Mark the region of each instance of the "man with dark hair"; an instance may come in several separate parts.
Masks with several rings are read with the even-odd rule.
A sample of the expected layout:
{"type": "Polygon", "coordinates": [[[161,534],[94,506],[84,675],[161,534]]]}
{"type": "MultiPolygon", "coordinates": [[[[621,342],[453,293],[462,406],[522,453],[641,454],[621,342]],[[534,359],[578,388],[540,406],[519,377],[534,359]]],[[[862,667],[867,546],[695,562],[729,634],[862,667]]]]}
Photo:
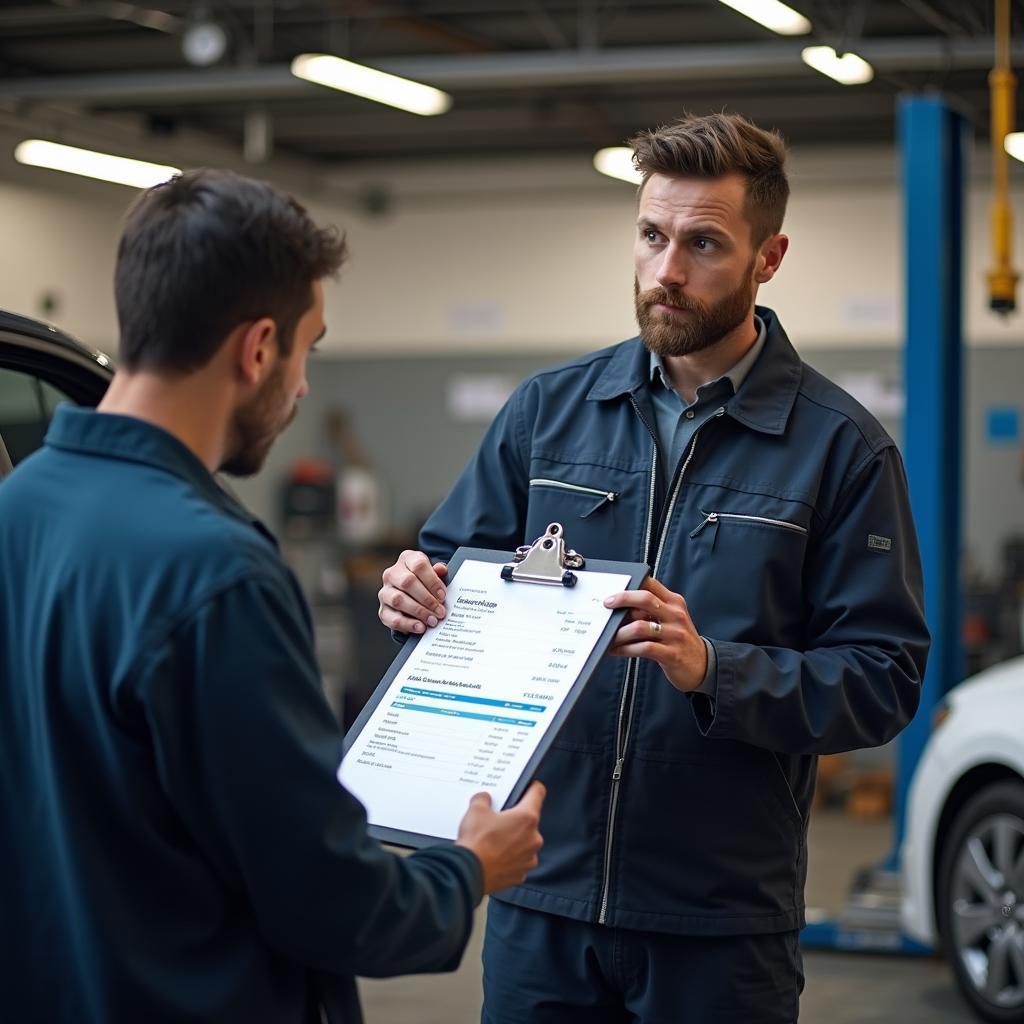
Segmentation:
{"type": "Polygon", "coordinates": [[[308,608],[267,531],[217,485],[213,472],[254,473],[307,390],[306,357],[324,332],[322,279],[337,273],[346,252],[340,236],[317,227],[298,204],[265,184],[224,172],[196,170],[143,194],[128,214],[118,253],[116,287],[124,360],[98,410],[59,408],[42,451],[25,460],[0,486],[0,680],[0,917],[0,1016],[13,1022],[151,1024],[203,1021],[246,1024],[361,1020],[354,976],[451,970],[459,963],[481,895],[520,882],[537,859],[543,787],[537,782],[514,810],[495,812],[486,793],[473,797],[454,846],[423,850],[404,860],[368,838],[363,807],[336,781],[342,739],[320,689],[308,608]]]}
{"type": "Polygon", "coordinates": [[[772,310],[755,304],[757,289],[777,273],[789,244],[781,229],[788,194],[782,141],[736,115],[692,117],[631,140],[642,183],[634,248],[638,337],[528,378],[495,419],[476,455],[421,533],[422,552],[406,552],[384,573],[379,617],[396,632],[421,633],[443,617],[444,560],[459,544],[509,549],[538,537],[552,520],[564,524],[567,542],[589,558],[646,561],[652,572],[641,590],[609,597],[605,604],[629,610],[608,657],[593,678],[537,774],[558,784],[542,819],[547,841],[539,866],[522,885],[491,901],[484,950],[485,1024],[794,1024],[803,982],[797,936],[804,922],[807,826],[818,754],[887,743],[916,711],[929,641],[923,615],[919,557],[899,452],[876,420],[850,397],[801,361],[772,310]]]}

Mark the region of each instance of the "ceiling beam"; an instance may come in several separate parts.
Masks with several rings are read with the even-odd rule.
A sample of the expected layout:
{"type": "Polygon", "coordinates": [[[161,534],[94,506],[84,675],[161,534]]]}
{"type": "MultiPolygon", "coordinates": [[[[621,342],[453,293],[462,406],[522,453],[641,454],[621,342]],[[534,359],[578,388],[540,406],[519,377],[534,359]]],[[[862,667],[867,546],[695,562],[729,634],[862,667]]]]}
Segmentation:
{"type": "MultiPolygon", "coordinates": [[[[624,83],[764,78],[816,75],[801,63],[799,41],[734,45],[603,49],[593,52],[557,51],[387,58],[372,61],[380,69],[448,89],[512,89],[624,83]]],[[[198,103],[308,97],[316,87],[292,77],[287,65],[24,77],[0,82],[0,98],[30,101],[65,101],[84,105],[109,104],[130,108],[161,102],[198,103]]],[[[952,39],[935,37],[862,40],[856,50],[881,73],[987,69],[992,63],[993,44],[990,38],[952,39]]],[[[1012,60],[1024,61],[1024,40],[1013,46],[1012,60]]]]}
{"type": "MultiPolygon", "coordinates": [[[[560,134],[566,137],[587,130],[586,114],[577,103],[559,102],[543,108],[531,104],[515,103],[480,109],[455,109],[441,122],[425,119],[404,119],[398,133],[394,119],[381,117],[371,111],[348,113],[343,119],[325,114],[295,114],[277,118],[276,137],[284,143],[304,143],[322,140],[341,148],[357,140],[375,141],[395,137],[402,141],[472,135],[482,141],[488,132],[499,133],[515,131],[560,134]]],[[[891,121],[895,113],[891,97],[874,93],[845,91],[837,96],[807,95],[780,100],[755,97],[731,101],[720,98],[713,102],[702,102],[686,95],[685,108],[701,114],[705,108],[741,110],[757,123],[777,121],[783,109],[786,125],[804,122],[814,123],[886,118],[891,121]]],[[[632,127],[673,119],[683,107],[679,97],[662,97],[640,100],[601,103],[602,120],[597,131],[601,145],[624,136],[632,127]]]]}

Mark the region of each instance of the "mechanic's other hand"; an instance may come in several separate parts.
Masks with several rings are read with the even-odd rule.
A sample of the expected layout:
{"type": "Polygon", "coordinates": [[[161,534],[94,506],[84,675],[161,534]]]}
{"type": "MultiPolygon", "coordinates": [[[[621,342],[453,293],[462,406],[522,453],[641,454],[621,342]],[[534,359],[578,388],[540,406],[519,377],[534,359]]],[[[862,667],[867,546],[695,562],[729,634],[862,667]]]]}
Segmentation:
{"type": "Polygon", "coordinates": [[[537,865],[539,851],[544,842],[538,829],[541,809],[546,793],[544,785],[538,781],[533,781],[516,806],[501,812],[493,810],[490,795],[483,791],[471,797],[469,808],[460,824],[456,843],[472,850],[481,862],[483,873],[484,892],[488,894],[522,883],[528,872],[537,865]]]}
{"type": "Polygon", "coordinates": [[[378,594],[379,602],[378,617],[384,625],[399,632],[421,634],[429,627],[435,627],[446,614],[444,603],[446,591],[443,581],[447,574],[447,564],[439,562],[432,565],[426,554],[419,551],[406,550],[402,552],[395,564],[387,568],[382,575],[382,586],[378,594]]]}
{"type": "Polygon", "coordinates": [[[609,608],[628,608],[625,620],[616,633],[609,652],[613,656],[650,658],[659,664],[669,682],[682,692],[689,692],[700,686],[706,676],[708,661],[707,648],[690,617],[685,599],[651,577],[647,577],[638,590],[615,593],[602,602],[609,608]]]}

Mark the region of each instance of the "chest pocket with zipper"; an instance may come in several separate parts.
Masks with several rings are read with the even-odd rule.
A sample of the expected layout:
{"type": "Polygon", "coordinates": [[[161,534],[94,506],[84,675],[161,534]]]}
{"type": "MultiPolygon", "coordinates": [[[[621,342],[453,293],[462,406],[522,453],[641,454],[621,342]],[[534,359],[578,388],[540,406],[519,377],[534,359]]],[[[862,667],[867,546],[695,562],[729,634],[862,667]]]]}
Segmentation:
{"type": "Polygon", "coordinates": [[[529,484],[531,488],[548,488],[557,491],[566,492],[566,496],[570,495],[578,497],[583,510],[578,517],[584,519],[588,518],[607,504],[614,503],[619,497],[618,492],[595,487],[571,483],[560,480],[545,478],[531,478],[529,484]]]}
{"type": "Polygon", "coordinates": [[[704,520],[689,534],[692,539],[705,530],[708,526],[712,526],[713,534],[712,545],[714,545],[720,524],[753,527],[762,527],[791,530],[806,537],[808,529],[800,524],[768,516],[744,513],[719,511],[707,511],[700,509],[704,520]]]}
{"type": "Polygon", "coordinates": [[[805,518],[808,510],[784,510],[771,503],[762,511],[750,503],[700,502],[696,517],[691,514],[686,563],[695,620],[705,634],[754,643],[779,643],[782,637],[797,645],[802,637],[805,561],[809,536],[808,527],[797,519],[802,511],[805,518]]]}
{"type": "Polygon", "coordinates": [[[643,513],[638,512],[637,494],[645,493],[642,474],[594,465],[576,465],[536,459],[530,474],[525,543],[531,542],[543,533],[550,522],[559,522],[563,525],[567,545],[587,558],[629,560],[635,558],[638,542],[632,536],[643,513]]]}

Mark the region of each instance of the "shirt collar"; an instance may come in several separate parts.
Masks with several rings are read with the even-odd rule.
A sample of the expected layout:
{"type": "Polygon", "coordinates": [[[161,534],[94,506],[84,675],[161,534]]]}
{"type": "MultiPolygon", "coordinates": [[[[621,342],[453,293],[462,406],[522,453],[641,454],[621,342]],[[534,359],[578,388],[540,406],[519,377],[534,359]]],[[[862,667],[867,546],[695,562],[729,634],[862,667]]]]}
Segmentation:
{"type": "MultiPolygon", "coordinates": [[[[774,312],[766,306],[756,306],[756,312],[765,326],[766,334],[762,356],[751,366],[741,394],[733,396],[726,404],[726,414],[753,429],[769,434],[780,435],[784,432],[799,389],[803,371],[803,365],[774,312]]],[[[588,401],[604,401],[637,394],[649,383],[650,366],[649,353],[638,336],[610,349],[605,367],[587,393],[588,401]]]]}
{"type": "MultiPolygon", "coordinates": [[[[706,388],[712,388],[727,380],[731,382],[733,395],[737,393],[758,358],[764,346],[767,332],[764,322],[755,312],[754,323],[758,333],[755,342],[739,360],[736,364],[715,380],[701,385],[697,390],[698,394],[706,388]]],[[[673,390],[661,356],[654,352],[650,352],[650,380],[659,381],[667,388],[673,390]]]]}
{"type": "Polygon", "coordinates": [[[91,455],[145,464],[170,473],[188,482],[209,501],[229,514],[255,525],[265,534],[265,528],[242,504],[225,490],[198,457],[182,442],[164,429],[138,418],[106,413],[65,403],[58,406],[45,438],[45,446],[91,455]]]}

